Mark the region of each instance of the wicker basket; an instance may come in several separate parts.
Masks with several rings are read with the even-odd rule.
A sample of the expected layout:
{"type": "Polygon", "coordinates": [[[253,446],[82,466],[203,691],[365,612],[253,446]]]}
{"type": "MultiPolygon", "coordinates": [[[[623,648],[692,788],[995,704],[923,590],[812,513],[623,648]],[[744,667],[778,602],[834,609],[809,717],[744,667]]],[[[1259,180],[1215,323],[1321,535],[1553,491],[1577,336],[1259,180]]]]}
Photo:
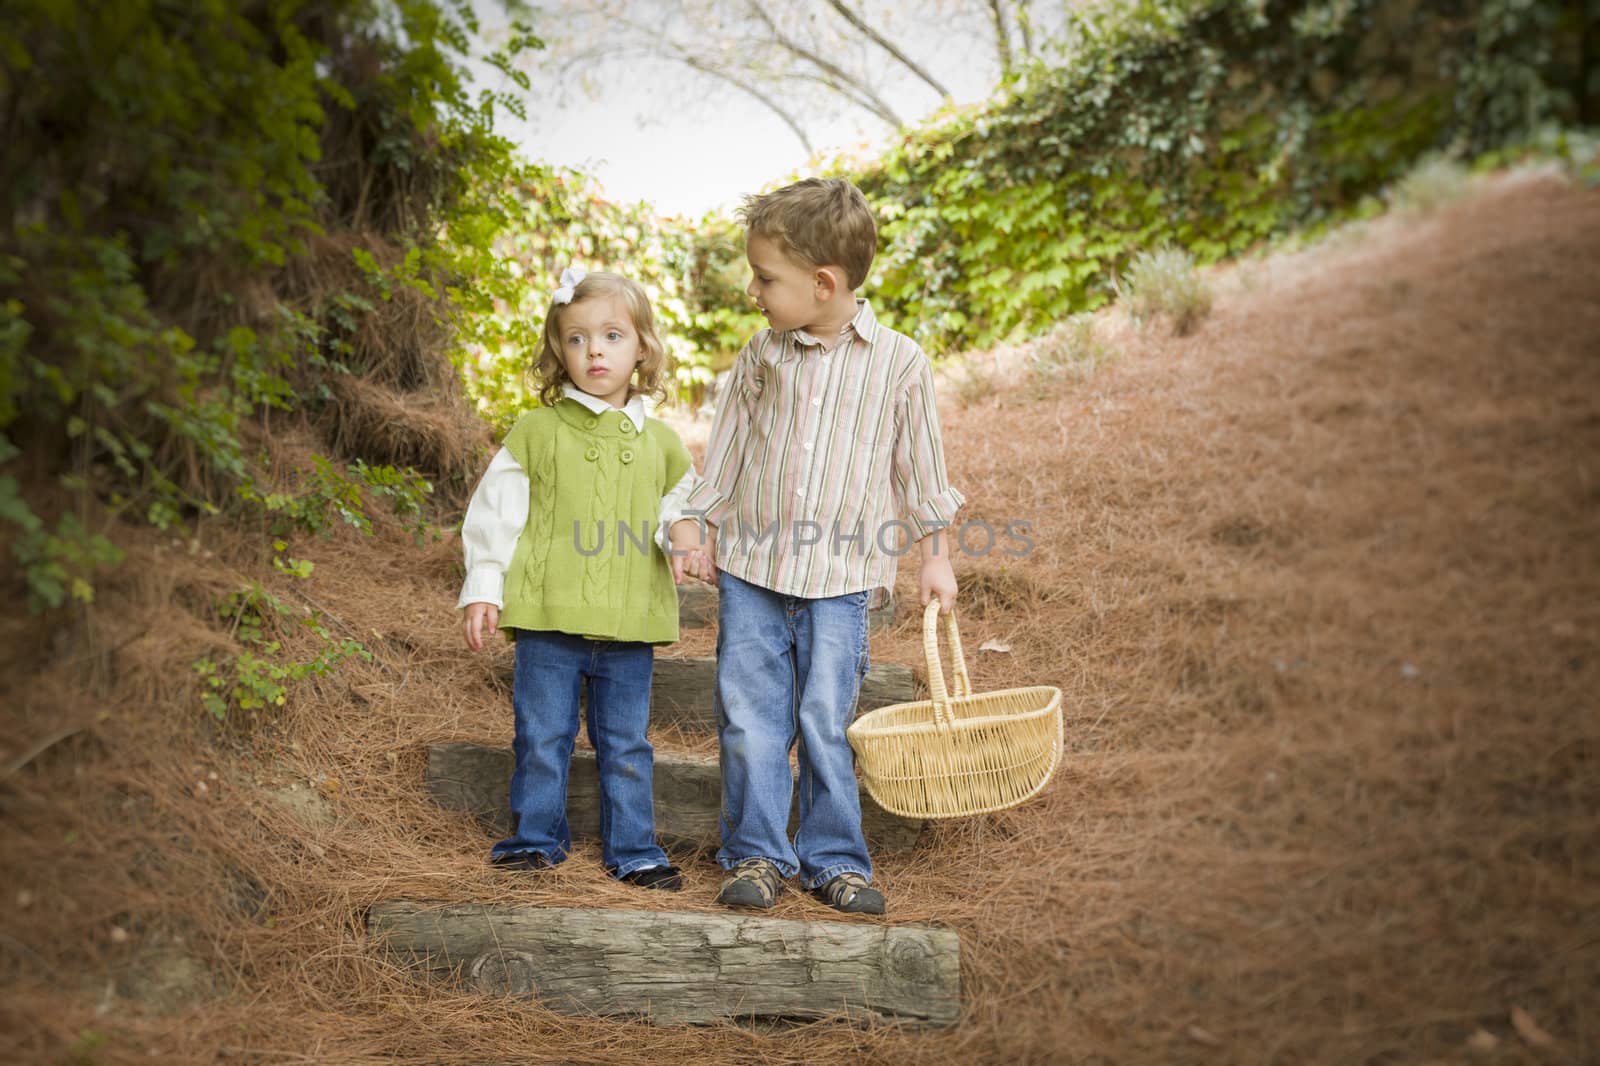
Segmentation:
{"type": "Polygon", "coordinates": [[[1060,760],[1063,744],[1060,689],[1046,686],[1022,687],[972,695],[953,611],[948,617],[947,634],[954,667],[954,692],[947,693],[938,647],[938,599],[932,600],[924,614],[924,646],[931,699],[890,705],[863,714],[846,730],[869,794],[884,810],[909,818],[944,818],[974,815],[1015,807],[1041,792],[1060,760]]]}

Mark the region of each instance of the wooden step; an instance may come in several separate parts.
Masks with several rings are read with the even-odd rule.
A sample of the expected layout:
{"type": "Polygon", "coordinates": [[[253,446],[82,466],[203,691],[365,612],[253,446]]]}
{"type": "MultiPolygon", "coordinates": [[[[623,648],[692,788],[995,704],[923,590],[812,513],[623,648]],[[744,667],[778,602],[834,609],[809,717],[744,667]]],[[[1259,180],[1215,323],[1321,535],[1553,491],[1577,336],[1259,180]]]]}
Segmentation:
{"type": "MultiPolygon", "coordinates": [[[[425,779],[434,800],[445,809],[471,813],[498,839],[509,833],[508,787],[514,764],[511,749],[468,743],[452,743],[429,748],[425,779]]],[[[716,757],[656,752],[653,781],[657,833],[664,845],[698,849],[719,846],[720,773],[716,757]]],[[[569,770],[567,816],[574,837],[593,839],[599,835],[599,783],[593,751],[574,751],[569,770]]],[[[908,849],[917,841],[923,823],[885,812],[863,791],[861,795],[864,834],[873,853],[908,849]]],[[[792,807],[790,830],[798,815],[792,807]]]]}
{"type": "MultiPolygon", "coordinates": [[[[654,666],[651,713],[652,724],[668,724],[690,732],[711,733],[716,731],[714,695],[717,661],[712,657],[657,656],[654,666]]],[[[911,669],[899,663],[871,664],[862,683],[859,699],[859,712],[891,704],[911,701],[919,698],[911,669]]]]}
{"type": "Polygon", "coordinates": [[[959,939],[955,932],[920,926],[891,926],[868,922],[784,920],[743,914],[534,907],[527,905],[443,905],[396,901],[376,904],[367,912],[367,930],[381,949],[438,979],[454,980],[477,992],[531,999],[554,1011],[584,1016],[621,1016],[669,1025],[741,1020],[802,1020],[841,1015],[857,1022],[891,1021],[918,1026],[948,1026],[957,1021],[960,1012],[959,939]]]}
{"type": "MultiPolygon", "coordinates": [[[[716,623],[718,608],[718,592],[715,587],[698,581],[689,581],[678,587],[680,611],[680,626],[691,629],[708,627],[716,623]]],[[[874,590],[869,602],[868,617],[870,630],[888,629],[894,622],[896,605],[891,590],[880,588],[874,590]]]]}
{"type": "MultiPolygon", "coordinates": [[[[657,655],[654,664],[651,710],[651,724],[673,726],[691,733],[711,734],[716,730],[714,695],[715,690],[716,662],[714,658],[657,655]]],[[[861,686],[858,712],[919,698],[918,687],[910,668],[900,664],[871,664],[861,686]]],[[[500,677],[509,690],[513,683],[513,671],[508,667],[500,677]]]]}

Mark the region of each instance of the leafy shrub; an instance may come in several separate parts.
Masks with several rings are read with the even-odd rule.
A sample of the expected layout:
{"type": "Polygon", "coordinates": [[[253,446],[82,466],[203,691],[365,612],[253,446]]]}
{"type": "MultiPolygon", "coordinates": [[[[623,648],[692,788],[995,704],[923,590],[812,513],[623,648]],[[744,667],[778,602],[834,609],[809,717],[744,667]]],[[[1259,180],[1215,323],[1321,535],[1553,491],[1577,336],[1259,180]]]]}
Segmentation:
{"type": "Polygon", "coordinates": [[[218,720],[224,720],[231,710],[253,712],[287,703],[288,684],[305,678],[328,675],[341,660],[354,657],[370,662],[371,654],[356,639],[335,640],[316,613],[301,613],[254,582],[224,598],[218,605],[219,618],[229,626],[230,636],[241,648],[237,653],[216,659],[208,656],[196,660],[190,665],[200,682],[200,700],[205,709],[218,720]],[[304,662],[286,657],[281,629],[288,621],[312,631],[320,646],[316,654],[304,662]]]}
{"type": "Polygon", "coordinates": [[[955,393],[959,403],[964,407],[972,406],[994,395],[998,388],[994,372],[970,358],[962,363],[954,378],[955,393]]]}
{"type": "Polygon", "coordinates": [[[1212,300],[1210,289],[1197,270],[1193,258],[1184,250],[1168,246],[1136,254],[1119,283],[1126,309],[1135,322],[1142,324],[1163,314],[1170,319],[1175,335],[1188,335],[1211,310],[1212,300]]]}
{"type": "Polygon", "coordinates": [[[1441,206],[1464,195],[1467,188],[1468,169],[1460,163],[1445,156],[1434,156],[1426,158],[1397,181],[1389,190],[1389,200],[1393,208],[1404,215],[1428,215],[1441,206]]]}
{"type": "Polygon", "coordinates": [[[1027,358],[1035,373],[1047,379],[1071,377],[1087,379],[1101,366],[1110,361],[1112,351],[1098,338],[1095,317],[1088,312],[1074,315],[1031,342],[1027,358]]]}

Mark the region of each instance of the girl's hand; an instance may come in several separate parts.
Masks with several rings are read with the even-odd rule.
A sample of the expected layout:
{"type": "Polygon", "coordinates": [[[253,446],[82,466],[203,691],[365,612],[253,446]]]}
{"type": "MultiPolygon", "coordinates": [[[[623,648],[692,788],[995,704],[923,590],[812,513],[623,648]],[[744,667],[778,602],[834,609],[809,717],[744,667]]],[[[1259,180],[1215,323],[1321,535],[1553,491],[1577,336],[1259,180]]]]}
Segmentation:
{"type": "Polygon", "coordinates": [[[475,602],[466,607],[464,620],[465,636],[468,647],[474,652],[482,650],[485,636],[497,630],[500,610],[493,603],[475,602]]]}
{"type": "Polygon", "coordinates": [[[707,583],[714,583],[716,579],[715,553],[716,541],[716,528],[708,523],[704,524],[693,519],[680,519],[671,526],[668,535],[672,550],[670,558],[675,584],[681,584],[686,577],[693,577],[707,583]]]}

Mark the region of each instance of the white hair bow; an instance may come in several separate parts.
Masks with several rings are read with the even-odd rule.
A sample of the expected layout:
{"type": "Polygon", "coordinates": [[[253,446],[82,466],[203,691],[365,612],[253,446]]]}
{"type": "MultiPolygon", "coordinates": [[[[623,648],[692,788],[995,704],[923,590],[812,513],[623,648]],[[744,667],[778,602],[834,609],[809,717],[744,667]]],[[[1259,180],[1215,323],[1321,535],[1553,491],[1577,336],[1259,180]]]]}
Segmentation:
{"type": "Polygon", "coordinates": [[[574,297],[576,286],[582,282],[587,275],[586,271],[580,268],[568,267],[563,270],[560,279],[560,286],[554,292],[552,296],[552,303],[559,305],[564,305],[570,303],[574,297]]]}

